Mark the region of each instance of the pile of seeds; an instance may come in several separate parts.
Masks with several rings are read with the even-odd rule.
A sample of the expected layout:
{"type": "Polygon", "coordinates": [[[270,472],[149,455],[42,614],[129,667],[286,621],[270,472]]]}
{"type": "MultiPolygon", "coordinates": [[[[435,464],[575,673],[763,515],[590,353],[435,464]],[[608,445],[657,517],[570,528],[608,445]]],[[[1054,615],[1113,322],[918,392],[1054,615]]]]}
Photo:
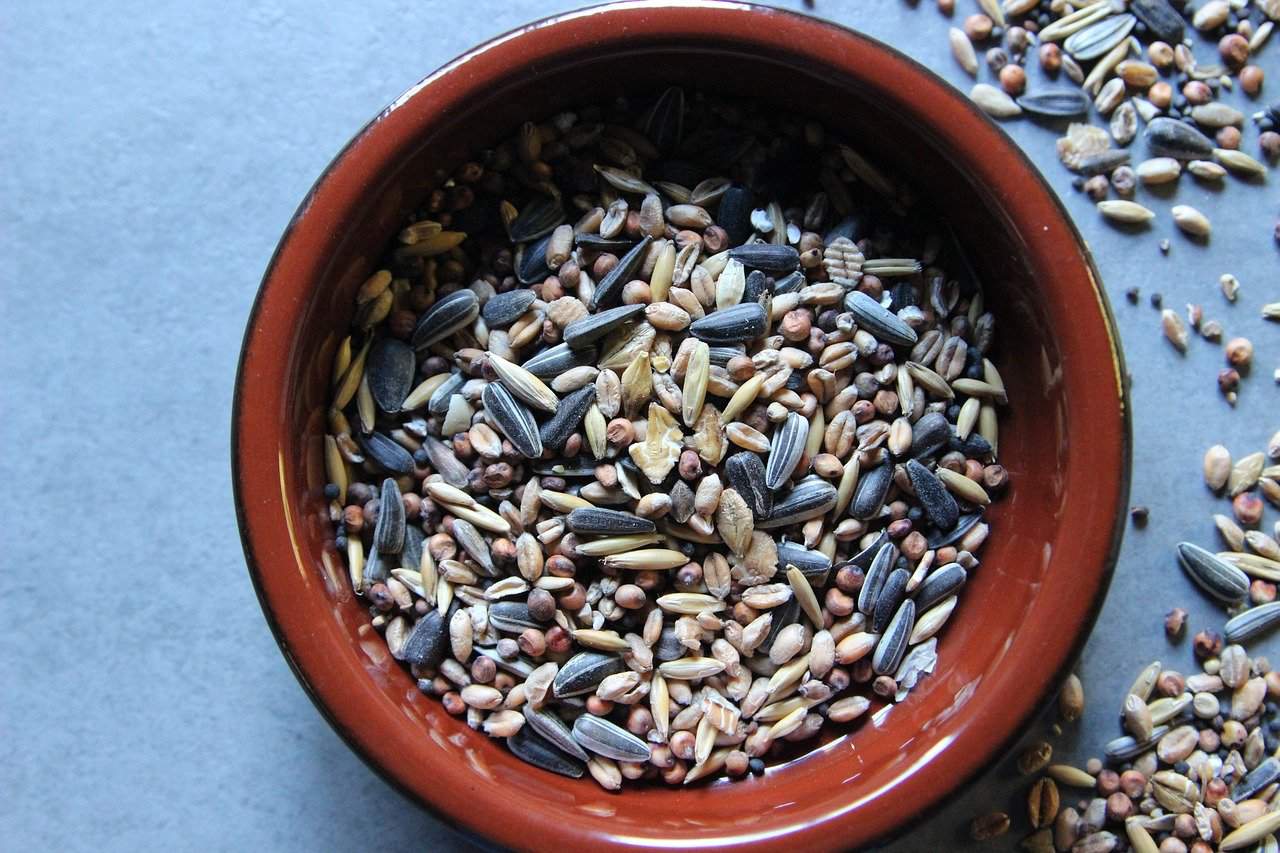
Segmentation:
{"type": "MultiPolygon", "coordinates": [[[[1151,186],[1176,182],[1184,170],[1202,182],[1219,183],[1231,172],[1244,181],[1266,176],[1266,163],[1280,156],[1280,101],[1254,113],[1258,158],[1241,149],[1250,126],[1244,113],[1217,98],[1237,84],[1251,98],[1260,97],[1265,72],[1250,61],[1268,41],[1280,15],[1278,0],[1211,0],[1195,4],[1178,0],[977,0],[978,10],[950,29],[950,49],[958,62],[972,78],[980,75],[978,49],[985,48],[984,59],[996,84],[976,83],[970,94],[976,105],[995,118],[1006,119],[1025,114],[1045,121],[1085,120],[1072,123],[1057,144],[1061,161],[1079,176],[1076,187],[1087,191],[1107,220],[1137,226],[1158,218],[1155,210],[1131,200],[1138,183],[1151,186]],[[1025,65],[1032,50],[1046,76],[1067,78],[1071,83],[1028,92],[1025,65]],[[1131,166],[1129,148],[1143,124],[1151,157],[1131,166]],[[1106,127],[1087,122],[1095,114],[1106,127]]],[[[1194,239],[1207,240],[1212,228],[1207,216],[1187,205],[1174,205],[1169,212],[1174,225],[1194,239]]],[[[938,0],[940,10],[953,15],[955,0],[938,0]]]]}
{"type": "Polygon", "coordinates": [[[1203,467],[1205,483],[1214,493],[1222,493],[1231,500],[1232,515],[1215,514],[1213,520],[1219,534],[1230,550],[1212,555],[1187,543],[1179,546],[1180,560],[1198,586],[1232,610],[1240,610],[1226,625],[1227,640],[1233,643],[1280,625],[1280,603],[1276,603],[1277,585],[1280,580],[1280,519],[1275,522],[1272,536],[1261,528],[1265,501],[1280,509],[1280,431],[1271,437],[1267,450],[1249,454],[1233,462],[1229,450],[1222,445],[1214,445],[1206,451],[1203,467]]]}
{"type": "MultiPolygon", "coordinates": [[[[1018,771],[1026,775],[1042,774],[1027,791],[1027,817],[1033,832],[1021,841],[1021,849],[1038,852],[1108,853],[1130,849],[1139,853],[1207,853],[1214,851],[1275,850],[1280,821],[1280,674],[1263,655],[1251,657],[1241,644],[1223,645],[1221,637],[1204,632],[1194,646],[1203,671],[1186,676],[1155,661],[1143,668],[1117,708],[1124,734],[1106,744],[1103,759],[1090,759],[1085,768],[1053,763],[1053,748],[1047,741],[1033,744],[1017,760],[1018,771]],[[1073,791],[1092,794],[1070,804],[1073,791]]],[[[998,813],[974,819],[969,831],[976,840],[989,840],[1009,830],[1010,816],[998,813]]],[[[1064,719],[1077,719],[1083,709],[1083,695],[1077,678],[1059,700],[1064,719]]]]}
{"type": "Polygon", "coordinates": [[[956,246],[940,232],[927,233],[905,187],[816,124],[672,88],[654,99],[589,106],[534,124],[451,174],[407,223],[385,265],[359,289],[352,331],[337,350],[325,457],[337,544],[393,656],[409,665],[422,690],[535,766],[618,789],[624,778],[682,782],[763,772],[767,757],[867,712],[873,695],[897,702],[937,663],[937,638],[988,534],[984,508],[1008,483],[996,462],[997,408],[1007,403],[1004,384],[991,359],[994,319],[956,246]]]}

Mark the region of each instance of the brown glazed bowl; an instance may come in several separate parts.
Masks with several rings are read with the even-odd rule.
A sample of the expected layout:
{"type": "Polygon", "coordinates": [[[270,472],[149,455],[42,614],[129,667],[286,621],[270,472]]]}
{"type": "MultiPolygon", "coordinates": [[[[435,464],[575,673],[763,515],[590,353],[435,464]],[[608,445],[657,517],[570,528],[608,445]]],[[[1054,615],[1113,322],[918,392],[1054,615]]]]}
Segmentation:
{"type": "Polygon", "coordinates": [[[282,651],[315,704],[355,751],[394,785],[446,821],[509,848],[575,850],[719,847],[801,850],[860,847],[902,829],[992,762],[1059,684],[1088,634],[1110,580],[1128,491],[1129,427],[1121,358],[1103,291],[1082,240],[1037,172],[1008,138],[946,83],[904,56],[853,32],[801,15],[742,4],[687,1],[671,5],[630,1],[566,14],[497,38],[436,71],[379,114],[336,158],[303,201],[271,261],[247,327],[235,396],[232,457],[239,523],[250,574],[282,651]],[[417,201],[449,170],[530,119],[618,90],[649,91],[674,83],[768,99],[836,126],[880,163],[910,175],[966,246],[998,321],[999,358],[1011,402],[1001,428],[1000,457],[1012,475],[1012,491],[990,511],[993,532],[958,609],[941,638],[939,668],[905,699],[761,777],[681,787],[638,786],[617,794],[531,768],[425,696],[389,654],[350,585],[325,518],[323,449],[328,365],[350,319],[355,292],[417,201]]]}

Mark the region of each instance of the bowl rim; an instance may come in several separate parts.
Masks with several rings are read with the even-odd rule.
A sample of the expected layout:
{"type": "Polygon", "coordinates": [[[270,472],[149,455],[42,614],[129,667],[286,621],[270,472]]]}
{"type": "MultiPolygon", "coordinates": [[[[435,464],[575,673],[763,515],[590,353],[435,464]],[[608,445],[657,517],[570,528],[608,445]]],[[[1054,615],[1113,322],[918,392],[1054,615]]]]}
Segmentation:
{"type": "MultiPolygon", "coordinates": [[[[403,92],[361,127],[323,169],[290,218],[268,262],[248,317],[237,366],[232,405],[230,455],[234,504],[247,570],[264,616],[280,651],[298,682],[319,713],[363,763],[391,787],[470,842],[495,850],[495,840],[411,788],[402,778],[376,758],[334,708],[325,691],[317,687],[296,655],[266,589],[245,499],[245,434],[241,428],[250,352],[266,296],[276,277],[278,263],[312,209],[312,202],[347,161],[348,155],[393,113],[435,83],[470,62],[528,34],[587,17],[647,10],[660,13],[695,11],[773,16],[790,19],[788,25],[827,31],[831,37],[860,42],[864,49],[879,51],[944,90],[959,106],[981,121],[1036,184],[1034,188],[1048,200],[1074,244],[1087,271],[1109,344],[1118,395],[1120,469],[1116,473],[1116,504],[1105,556],[1099,569],[1096,593],[1081,613],[1073,639],[1060,649],[1061,660],[1043,692],[1028,702],[1007,735],[991,740],[988,747],[975,746],[973,758],[963,762],[968,766],[950,786],[916,804],[918,810],[935,809],[952,801],[989,768],[995,757],[1008,751],[1045,707],[1078,660],[1106,601],[1122,544],[1132,473],[1132,407],[1120,338],[1111,306],[1091,251],[1067,209],[1030,157],[1001,127],[965,98],[962,92],[927,67],[893,47],[844,25],[797,11],[750,2],[715,0],[614,0],[544,17],[494,36],[440,66],[403,92]]],[[[859,840],[859,844],[881,844],[908,831],[910,818],[903,818],[896,826],[859,840]]],[[[752,840],[748,846],[771,846],[790,837],[791,829],[761,841],[752,840]]]]}

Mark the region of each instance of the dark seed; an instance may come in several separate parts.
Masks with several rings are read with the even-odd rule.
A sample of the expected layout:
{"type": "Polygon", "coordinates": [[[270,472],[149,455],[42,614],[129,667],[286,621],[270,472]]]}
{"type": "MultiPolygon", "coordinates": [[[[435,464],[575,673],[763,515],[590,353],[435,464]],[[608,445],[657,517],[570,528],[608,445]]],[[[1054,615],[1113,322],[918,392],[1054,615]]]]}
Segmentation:
{"type": "Polygon", "coordinates": [[[952,426],[945,416],[939,412],[929,412],[922,416],[912,427],[912,442],[910,450],[911,455],[917,459],[934,454],[942,448],[953,436],[952,426]]]}
{"type": "Polygon", "coordinates": [[[482,398],[486,411],[519,452],[527,458],[539,458],[543,451],[543,446],[535,419],[529,409],[513,397],[502,384],[495,382],[486,385],[482,393],[482,398]]]}
{"type": "Polygon", "coordinates": [[[891,572],[877,595],[871,621],[871,631],[878,633],[884,631],[905,595],[905,588],[911,573],[905,569],[898,568],[891,572]]]}
{"type": "Polygon", "coordinates": [[[729,457],[724,466],[725,475],[729,485],[733,488],[746,500],[754,515],[758,518],[769,516],[773,505],[773,491],[765,485],[765,467],[759,456],[751,451],[744,451],[729,457]]]}
{"type": "Polygon", "coordinates": [[[797,412],[789,412],[782,423],[776,427],[772,439],[766,470],[765,485],[770,489],[777,489],[787,482],[804,452],[808,434],[808,421],[797,412]]]}
{"type": "Polygon", "coordinates": [[[940,531],[929,537],[927,543],[930,549],[935,549],[948,546],[962,539],[983,517],[981,511],[960,517],[955,526],[947,531],[940,531]]]}
{"type": "Polygon", "coordinates": [[[381,338],[372,346],[368,356],[365,374],[371,394],[379,409],[386,413],[398,413],[411,388],[416,368],[414,349],[401,341],[393,338],[381,338]]]}
{"type": "Polygon", "coordinates": [[[775,504],[771,513],[766,519],[757,519],[755,527],[762,529],[774,528],[810,519],[829,511],[835,504],[838,495],[835,486],[817,477],[809,477],[794,486],[781,500],[775,504]]]}
{"type": "Polygon", "coordinates": [[[535,294],[532,290],[520,288],[492,296],[485,304],[482,310],[482,315],[487,326],[491,329],[499,329],[508,327],[523,315],[536,299],[535,294]]]}
{"type": "Polygon", "coordinates": [[[868,295],[859,291],[851,291],[845,298],[845,308],[853,313],[856,324],[867,331],[880,341],[893,345],[908,346],[915,344],[918,338],[916,332],[902,320],[868,295]]]}
{"type": "Polygon", "coordinates": [[[768,278],[760,269],[754,269],[747,275],[744,287],[743,302],[757,302],[768,290],[768,278]]]}
{"type": "Polygon", "coordinates": [[[370,550],[365,562],[362,580],[362,591],[367,592],[375,584],[384,582],[389,575],[389,566],[386,559],[380,553],[375,545],[370,550]]]}
{"type": "Polygon", "coordinates": [[[646,306],[642,304],[621,306],[585,316],[568,324],[564,330],[563,337],[565,345],[575,349],[585,347],[607,335],[624,324],[631,322],[643,314],[646,306]]]}
{"type": "Polygon", "coordinates": [[[597,349],[591,346],[575,350],[566,343],[562,343],[543,350],[528,359],[522,366],[531,373],[541,379],[552,378],[574,367],[589,365],[594,366],[597,361],[597,349]]]}
{"type": "Polygon", "coordinates": [[[848,563],[866,571],[870,568],[876,556],[884,545],[890,542],[890,538],[886,530],[882,530],[872,543],[849,559],[848,563]]]}
{"type": "Polygon", "coordinates": [[[885,462],[865,473],[858,482],[855,493],[850,514],[856,519],[865,520],[872,518],[880,511],[892,483],[893,467],[890,463],[885,462]]]}
{"type": "Polygon", "coordinates": [[[1130,0],[1128,9],[1141,23],[1145,25],[1154,37],[1171,45],[1176,45],[1182,42],[1184,34],[1184,22],[1178,12],[1165,0],[1130,0]]]}
{"type": "Polygon", "coordinates": [[[553,682],[553,693],[556,698],[563,698],[593,692],[605,677],[628,670],[626,664],[620,656],[591,651],[579,652],[562,666],[553,682]]]}
{"type": "Polygon", "coordinates": [[[967,581],[967,571],[958,563],[950,563],[932,572],[921,584],[913,597],[919,612],[924,612],[959,589],[967,581]]]}
{"type": "Polygon", "coordinates": [[[1213,141],[1188,124],[1171,118],[1161,116],[1153,119],[1147,126],[1145,133],[1154,152],[1163,155],[1185,160],[1206,158],[1211,156],[1215,146],[1213,141]]]}
{"type": "Polygon", "coordinates": [[[461,389],[468,379],[459,371],[455,370],[449,376],[431,395],[427,405],[428,411],[432,414],[443,416],[447,413],[451,397],[461,389]]]}
{"type": "Polygon", "coordinates": [[[652,237],[647,235],[628,252],[618,262],[599,282],[592,296],[590,308],[594,310],[611,306],[620,300],[623,288],[627,282],[634,278],[647,253],[652,237]]]}
{"type": "Polygon", "coordinates": [[[689,329],[694,336],[712,345],[726,345],[746,342],[760,336],[766,330],[767,320],[764,308],[757,303],[741,303],[725,309],[717,311],[693,322],[689,329]]]}
{"type": "Polygon", "coordinates": [[[655,658],[662,662],[677,660],[685,656],[687,650],[676,635],[674,625],[664,628],[654,649],[655,658]]]}
{"type": "Polygon", "coordinates": [[[785,276],[775,282],[773,289],[774,295],[779,295],[799,290],[808,284],[806,276],[800,271],[796,271],[785,276]]]}
{"type": "Polygon", "coordinates": [[[766,654],[770,652],[779,633],[784,628],[799,621],[802,615],[802,610],[798,600],[793,595],[787,602],[771,611],[772,620],[765,639],[760,645],[759,650],[766,654]]]}
{"type": "Polygon", "coordinates": [[[511,752],[525,762],[542,769],[572,778],[581,778],[585,771],[585,764],[576,758],[558,749],[529,726],[524,726],[506,741],[511,752]]]}
{"type": "Polygon", "coordinates": [[[489,622],[494,629],[505,633],[518,634],[530,628],[541,630],[544,626],[531,616],[526,603],[513,601],[499,601],[490,605],[488,613],[489,622]]]}
{"type": "Polygon", "coordinates": [[[596,398],[596,390],[594,385],[587,385],[567,395],[561,399],[558,409],[547,422],[542,425],[540,432],[540,441],[542,446],[560,450],[570,435],[576,430],[596,398]]]}
{"type": "Polygon", "coordinates": [[[540,196],[525,206],[520,212],[509,228],[509,235],[512,243],[525,243],[550,234],[559,225],[566,220],[562,204],[558,199],[547,196],[540,196]]]}
{"type": "Polygon", "coordinates": [[[522,284],[529,285],[540,283],[550,271],[547,264],[546,253],[550,239],[549,235],[531,244],[522,244],[517,251],[516,265],[517,277],[522,284]]]}
{"type": "Polygon", "coordinates": [[[1016,100],[1019,105],[1030,114],[1052,118],[1063,118],[1086,114],[1091,104],[1089,97],[1079,90],[1057,90],[1020,96],[1016,100]]]}
{"type": "Polygon", "coordinates": [[[535,709],[527,703],[521,708],[526,722],[540,735],[560,750],[584,762],[588,760],[588,754],[574,739],[567,724],[554,712],[543,709],[535,709]]]}
{"type": "Polygon", "coordinates": [[[750,219],[753,205],[753,197],[751,191],[740,185],[735,184],[728,189],[721,198],[717,212],[717,224],[725,230],[732,244],[737,245],[744,243],[750,236],[753,230],[750,219]]]}
{"type": "Polygon", "coordinates": [[[729,258],[738,260],[747,268],[777,272],[787,273],[797,270],[799,266],[799,255],[797,249],[789,245],[778,245],[766,243],[756,243],[735,247],[729,251],[729,258]]]}
{"type": "Polygon", "coordinates": [[[1122,149],[1111,149],[1082,157],[1076,165],[1074,170],[1084,175],[1108,174],[1117,168],[1130,162],[1130,152],[1122,149]]]}
{"type": "Polygon", "coordinates": [[[637,241],[621,235],[615,238],[606,238],[596,234],[582,234],[575,236],[575,246],[588,252],[606,252],[620,256],[631,250],[637,241]]]}
{"type": "Polygon", "coordinates": [[[1262,762],[1238,781],[1232,791],[1232,798],[1237,802],[1250,798],[1275,782],[1280,781],[1280,760],[1273,756],[1262,762]]]}
{"type": "Polygon", "coordinates": [[[661,153],[668,154],[677,149],[683,137],[683,120],[685,104],[685,97],[683,89],[673,86],[665,90],[644,117],[641,126],[641,131],[661,153]]]}
{"type": "Polygon", "coordinates": [[[425,535],[419,526],[413,525],[406,525],[403,545],[400,555],[400,566],[415,571],[420,570],[421,562],[422,547],[425,541],[425,535]]]}
{"type": "Polygon", "coordinates": [[[357,436],[357,440],[367,456],[388,471],[401,474],[411,474],[414,469],[413,457],[403,446],[381,433],[375,432],[365,436],[357,436]]]}
{"type": "Polygon", "coordinates": [[[399,554],[403,547],[405,536],[405,516],[403,500],[395,480],[387,477],[382,483],[379,511],[373,539],[374,546],[382,555],[399,554]]]}
{"type": "Polygon", "coordinates": [[[473,322],[479,313],[479,301],[475,293],[467,288],[450,294],[439,300],[420,316],[411,337],[411,344],[415,350],[421,351],[446,338],[473,322]]]}
{"type": "Polygon", "coordinates": [[[820,589],[827,584],[832,565],[831,560],[824,554],[790,542],[782,542],[777,544],[779,572],[783,571],[789,566],[794,566],[800,570],[815,589],[820,589]]]}
{"type": "Polygon", "coordinates": [[[992,453],[992,448],[989,442],[980,435],[975,432],[969,435],[966,439],[962,440],[955,436],[951,437],[948,442],[948,449],[960,452],[969,457],[980,458],[985,457],[992,453]]]}
{"type": "Polygon", "coordinates": [[[724,367],[732,358],[745,354],[745,348],[741,345],[729,345],[725,346],[713,346],[709,347],[710,364],[724,367]]]}
{"type": "Polygon", "coordinates": [[[892,542],[887,542],[879,547],[866,573],[863,585],[859,592],[857,604],[859,611],[866,615],[872,615],[880,592],[892,571],[898,557],[898,550],[892,542]]]}
{"type": "Polygon", "coordinates": [[[955,526],[959,516],[958,505],[950,493],[937,477],[922,464],[914,459],[906,463],[907,474],[927,516],[940,530],[948,530],[955,526]]]}
{"type": "Polygon", "coordinates": [[[449,648],[449,641],[447,627],[448,621],[440,611],[433,609],[418,619],[405,642],[401,654],[404,662],[426,668],[436,668],[443,660],[449,648]]]}
{"type": "Polygon", "coordinates": [[[872,662],[873,671],[878,675],[892,674],[896,670],[902,659],[915,622],[915,603],[910,599],[906,599],[900,606],[882,635],[873,653],[872,662]]]}
{"type": "Polygon", "coordinates": [[[473,524],[461,518],[455,518],[453,524],[453,537],[488,577],[495,577],[501,575],[495,565],[489,546],[485,541],[483,536],[473,524]]]}
{"type": "Polygon", "coordinates": [[[567,525],[572,532],[580,534],[623,535],[654,532],[657,527],[652,520],[617,510],[590,508],[578,508],[571,511],[566,518],[567,525]]]}

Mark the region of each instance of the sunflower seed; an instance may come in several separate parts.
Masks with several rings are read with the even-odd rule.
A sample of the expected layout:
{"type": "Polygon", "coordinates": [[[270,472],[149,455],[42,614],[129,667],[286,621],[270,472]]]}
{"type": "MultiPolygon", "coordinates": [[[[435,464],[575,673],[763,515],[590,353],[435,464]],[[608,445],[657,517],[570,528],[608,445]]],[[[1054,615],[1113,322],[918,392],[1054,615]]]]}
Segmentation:
{"type": "Polygon", "coordinates": [[[547,196],[542,196],[527,204],[508,228],[509,237],[513,243],[523,243],[538,239],[549,234],[566,219],[560,200],[547,196]]]}
{"type": "Polygon", "coordinates": [[[526,360],[522,366],[533,375],[541,379],[550,379],[564,372],[578,367],[595,365],[597,352],[596,347],[590,346],[573,349],[565,342],[539,352],[526,360]]]}
{"type": "Polygon", "coordinates": [[[1161,115],[1147,124],[1146,135],[1154,153],[1182,160],[1195,160],[1206,159],[1215,152],[1213,142],[1194,128],[1182,122],[1161,115]]]}
{"type": "Polygon", "coordinates": [[[648,760],[650,755],[649,746],[637,737],[607,720],[588,713],[580,716],[574,721],[572,733],[576,742],[591,752],[621,761],[638,762],[648,760]]]}
{"type": "Polygon", "coordinates": [[[1231,643],[1240,643],[1271,631],[1280,624],[1280,602],[1273,601],[1253,607],[1228,620],[1224,627],[1224,638],[1231,643]]]}
{"type": "Polygon", "coordinates": [[[621,306],[585,316],[568,324],[565,328],[563,334],[565,345],[576,349],[580,349],[604,337],[623,326],[636,320],[644,313],[645,304],[621,306]]]}
{"type": "Polygon", "coordinates": [[[916,460],[909,460],[905,466],[908,476],[925,513],[938,528],[944,530],[952,528],[958,520],[959,514],[958,507],[955,500],[937,476],[916,460]]]}
{"type": "Polygon", "coordinates": [[[764,308],[757,303],[741,303],[725,309],[716,311],[692,323],[689,328],[690,334],[712,345],[730,345],[752,340],[765,332],[767,320],[764,308]]]}
{"type": "Polygon", "coordinates": [[[736,247],[729,250],[729,258],[740,262],[744,267],[778,273],[789,273],[799,269],[799,254],[794,246],[763,243],[756,243],[736,247]]]}
{"type": "Polygon", "coordinates": [[[917,589],[913,597],[916,602],[918,611],[923,612],[945,598],[955,593],[967,581],[967,571],[958,563],[950,563],[930,573],[917,589]]]}
{"type": "Polygon", "coordinates": [[[382,484],[378,518],[375,527],[373,543],[379,553],[385,555],[400,554],[405,538],[405,514],[403,501],[395,480],[387,477],[382,484]]]}
{"type": "Polygon", "coordinates": [[[584,651],[573,656],[561,667],[552,684],[552,692],[556,699],[592,693],[605,677],[629,670],[625,662],[619,655],[590,651],[584,651]]]}
{"type": "Polygon", "coordinates": [[[1272,756],[1262,762],[1237,782],[1231,792],[1231,796],[1237,803],[1253,797],[1266,788],[1280,779],[1280,758],[1272,756]]]}
{"type": "Polygon", "coordinates": [[[1225,562],[1206,550],[1187,541],[1177,544],[1177,552],[1180,564],[1196,584],[1212,597],[1223,603],[1233,603],[1244,599],[1248,593],[1249,581],[1247,575],[1239,569],[1225,562]]]}
{"type": "Polygon", "coordinates": [[[951,424],[944,415],[938,412],[929,412],[922,416],[912,427],[912,441],[910,451],[911,455],[917,459],[932,455],[944,447],[953,436],[951,424]]]}
{"type": "Polygon", "coordinates": [[[891,571],[876,594],[874,605],[871,615],[871,631],[878,634],[884,631],[905,595],[905,589],[911,573],[905,569],[898,568],[891,571]]]}
{"type": "Polygon", "coordinates": [[[778,563],[780,567],[792,566],[798,569],[812,586],[820,589],[826,586],[832,566],[831,559],[821,552],[811,550],[790,542],[777,543],[778,563]]]}
{"type": "Polygon", "coordinates": [[[510,291],[492,296],[485,302],[481,314],[487,326],[491,329],[499,329],[508,327],[523,315],[537,298],[532,290],[524,289],[515,289],[510,291]]]}
{"type": "MultiPolygon", "coordinates": [[[[538,434],[540,446],[560,450],[571,434],[578,428],[587,412],[596,401],[596,385],[588,385],[565,396],[560,402],[552,417],[542,425],[538,434]]],[[[531,459],[535,456],[525,453],[531,459]]]]}
{"type": "Polygon", "coordinates": [[[410,664],[426,668],[438,667],[449,651],[450,645],[445,615],[438,610],[432,610],[418,619],[408,637],[401,651],[401,659],[410,664]]]}
{"type": "Polygon", "coordinates": [[[1063,47],[1072,57],[1081,62],[1093,60],[1103,55],[1125,39],[1136,23],[1136,18],[1131,15],[1117,15],[1097,22],[1076,32],[1065,40],[1063,47]]]}
{"type": "Polygon", "coordinates": [[[507,738],[507,745],[511,752],[523,761],[541,769],[572,778],[581,778],[585,771],[585,763],[559,749],[541,735],[534,732],[530,726],[521,728],[515,735],[507,738]]]}
{"type": "Polygon", "coordinates": [[[804,452],[808,436],[808,421],[796,412],[790,412],[782,423],[775,428],[766,469],[765,484],[768,489],[777,489],[787,482],[804,452]]]}
{"type": "Polygon", "coordinates": [[[898,551],[892,542],[887,541],[878,546],[872,559],[865,566],[866,575],[857,600],[857,609],[867,616],[873,614],[878,597],[898,557],[898,551]]]}
{"type": "MultiPolygon", "coordinates": [[[[590,306],[593,310],[609,307],[620,300],[623,286],[634,277],[643,262],[653,238],[647,234],[618,261],[616,265],[599,281],[590,301],[590,306]]],[[[645,192],[653,192],[649,187],[645,192]]],[[[643,305],[639,305],[640,310],[643,311],[643,305]]]]}
{"type": "Polygon", "coordinates": [[[759,456],[751,452],[741,452],[729,457],[724,464],[724,474],[729,486],[742,495],[757,518],[767,517],[771,512],[773,504],[773,490],[765,486],[765,467],[759,456]]]}
{"type": "Polygon", "coordinates": [[[767,529],[789,525],[819,516],[827,512],[834,506],[837,495],[836,488],[829,483],[816,477],[809,477],[797,484],[775,504],[768,518],[756,520],[756,528],[767,529]]]}
{"type": "Polygon", "coordinates": [[[447,413],[452,397],[459,393],[467,378],[459,371],[453,371],[436,389],[431,395],[427,404],[428,411],[432,414],[443,415],[447,413]]]}
{"type": "Polygon", "coordinates": [[[536,459],[542,455],[543,445],[536,422],[531,412],[521,403],[515,399],[503,384],[497,383],[487,384],[482,393],[482,399],[487,413],[520,453],[527,458],[536,459]]]}
{"type": "Polygon", "coordinates": [[[479,301],[477,295],[469,289],[463,289],[450,294],[439,300],[425,312],[418,320],[411,337],[412,347],[420,352],[447,338],[474,321],[479,314],[479,301]]]}
{"type": "Polygon", "coordinates": [[[1151,749],[1169,730],[1169,726],[1159,726],[1154,729],[1150,738],[1140,741],[1131,736],[1122,736],[1109,741],[1104,747],[1105,758],[1110,762],[1119,762],[1131,759],[1151,749]]]}
{"type": "Polygon", "coordinates": [[[665,89],[645,115],[639,126],[640,131],[652,142],[659,152],[670,153],[678,148],[683,137],[683,119],[685,107],[685,93],[680,87],[673,86],[665,89]]]}
{"type": "Polygon", "coordinates": [[[845,308],[854,314],[855,322],[859,328],[865,329],[878,339],[892,345],[903,346],[910,346],[916,343],[918,339],[916,332],[898,317],[869,296],[859,291],[851,291],[846,297],[845,308]]]}
{"type": "Polygon", "coordinates": [[[1052,91],[1023,95],[1016,99],[1016,103],[1024,110],[1034,115],[1050,118],[1064,118],[1087,114],[1092,103],[1086,94],[1077,90],[1056,90],[1052,91]]]}
{"type": "Polygon", "coordinates": [[[366,455],[384,469],[399,474],[412,474],[415,466],[412,455],[403,446],[380,432],[373,432],[366,436],[357,436],[356,439],[366,455]]]}
{"type": "Polygon", "coordinates": [[[862,474],[856,488],[850,514],[856,519],[867,520],[878,514],[892,484],[893,466],[887,462],[862,474]]]}
{"type": "Polygon", "coordinates": [[[381,411],[388,413],[398,413],[410,390],[416,369],[414,352],[412,348],[400,341],[392,338],[382,338],[373,344],[367,357],[365,375],[373,400],[381,411]]]}
{"type": "Polygon", "coordinates": [[[656,526],[652,520],[636,516],[630,513],[607,509],[582,508],[572,510],[565,519],[571,531],[581,534],[615,535],[656,532],[656,526]]]}
{"type": "Polygon", "coordinates": [[[906,650],[915,623],[915,604],[910,598],[901,603],[893,617],[878,641],[872,657],[872,669],[878,675],[890,674],[896,670],[906,650]]]}
{"type": "Polygon", "coordinates": [[[959,541],[981,522],[983,517],[981,511],[967,515],[962,515],[952,529],[947,531],[940,531],[928,537],[927,544],[932,549],[946,547],[959,541]]]}
{"type": "Polygon", "coordinates": [[[742,185],[733,184],[723,191],[718,207],[716,220],[718,225],[726,231],[731,242],[736,245],[744,243],[750,236],[752,232],[750,217],[754,205],[751,191],[742,185]]]}
{"type": "Polygon", "coordinates": [[[569,728],[559,716],[552,711],[536,708],[527,702],[521,709],[529,727],[561,751],[581,761],[586,761],[589,757],[586,751],[574,740],[569,728]]]}
{"type": "Polygon", "coordinates": [[[1166,0],[1129,0],[1128,9],[1140,22],[1144,24],[1155,38],[1171,45],[1176,45],[1182,42],[1184,34],[1183,19],[1166,0]]]}

